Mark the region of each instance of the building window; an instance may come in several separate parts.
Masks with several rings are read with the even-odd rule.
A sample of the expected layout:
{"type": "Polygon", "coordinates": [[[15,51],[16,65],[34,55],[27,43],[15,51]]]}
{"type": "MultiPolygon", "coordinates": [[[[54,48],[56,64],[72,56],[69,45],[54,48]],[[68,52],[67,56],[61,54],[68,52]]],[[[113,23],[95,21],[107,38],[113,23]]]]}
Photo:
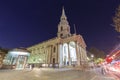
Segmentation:
{"type": "Polygon", "coordinates": [[[56,50],[55,46],[53,52],[54,50],[54,54],[56,50]]]}
{"type": "Polygon", "coordinates": [[[64,34],[60,34],[61,38],[63,35],[64,34]]]}
{"type": "Polygon", "coordinates": [[[62,18],[62,20],[65,20],[65,18],[62,18]]]}
{"type": "Polygon", "coordinates": [[[61,32],[63,30],[63,26],[61,26],[61,32]]]}

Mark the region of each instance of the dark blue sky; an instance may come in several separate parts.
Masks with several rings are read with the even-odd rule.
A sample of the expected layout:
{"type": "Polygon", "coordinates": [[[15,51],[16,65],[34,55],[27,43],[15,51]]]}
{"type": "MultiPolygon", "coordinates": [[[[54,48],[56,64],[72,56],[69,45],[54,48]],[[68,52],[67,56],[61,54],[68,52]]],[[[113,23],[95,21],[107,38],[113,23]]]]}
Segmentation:
{"type": "Polygon", "coordinates": [[[60,19],[62,8],[62,6],[64,6],[67,18],[71,27],[71,33],[75,32],[74,31],[73,28],[73,24],[75,24],[77,29],[77,33],[82,35],[88,47],[88,48],[93,46],[101,50],[103,50],[107,52],[111,51],[112,48],[120,42],[120,39],[117,38],[118,34],[119,35],[110,24],[112,24],[112,17],[114,16],[116,8],[117,8],[120,3],[120,0],[5,0],[1,0],[0,3],[0,46],[4,48],[9,48],[26,47],[34,45],[45,40],[47,40],[51,38],[56,37],[57,31],[57,27],[60,19]]]}

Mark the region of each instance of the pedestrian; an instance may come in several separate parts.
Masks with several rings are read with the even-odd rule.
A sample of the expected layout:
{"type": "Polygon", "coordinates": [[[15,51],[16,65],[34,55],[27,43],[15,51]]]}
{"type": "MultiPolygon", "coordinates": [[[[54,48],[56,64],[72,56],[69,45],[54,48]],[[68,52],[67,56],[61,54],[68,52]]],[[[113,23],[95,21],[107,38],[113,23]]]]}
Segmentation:
{"type": "Polygon", "coordinates": [[[104,76],[107,72],[106,65],[102,65],[104,66],[101,66],[101,72],[104,76]]]}
{"type": "Polygon", "coordinates": [[[29,64],[30,70],[32,70],[32,66],[33,65],[29,64]]]}
{"type": "Polygon", "coordinates": [[[32,64],[32,70],[34,68],[34,64],[32,64]]]}

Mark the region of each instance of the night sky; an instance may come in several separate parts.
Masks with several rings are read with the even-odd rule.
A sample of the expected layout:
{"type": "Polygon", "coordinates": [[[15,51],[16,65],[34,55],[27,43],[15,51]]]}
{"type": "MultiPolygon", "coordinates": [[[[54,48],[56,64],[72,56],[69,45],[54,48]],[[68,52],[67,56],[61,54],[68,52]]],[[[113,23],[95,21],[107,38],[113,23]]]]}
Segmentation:
{"type": "Polygon", "coordinates": [[[74,24],[76,25],[77,33],[82,35],[87,45],[87,48],[94,47],[95,47],[106,52],[110,52],[120,41],[120,39],[118,39],[118,35],[120,35],[120,33],[117,33],[111,25],[112,23],[113,25],[112,19],[115,13],[116,8],[117,8],[120,3],[120,0],[5,0],[1,0],[0,3],[0,46],[4,48],[8,48],[13,49],[11,48],[27,47],[31,46],[46,40],[53,38],[57,36],[57,29],[60,18],[62,12],[62,8],[64,5],[66,15],[68,19],[69,23],[71,27],[71,33],[74,33],[74,24]]]}

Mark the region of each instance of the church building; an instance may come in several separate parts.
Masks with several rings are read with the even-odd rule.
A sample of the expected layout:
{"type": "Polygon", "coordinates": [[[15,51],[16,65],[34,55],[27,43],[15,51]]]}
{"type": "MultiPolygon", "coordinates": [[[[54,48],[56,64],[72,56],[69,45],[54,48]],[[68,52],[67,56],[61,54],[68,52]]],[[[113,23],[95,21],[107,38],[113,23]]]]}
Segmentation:
{"type": "Polygon", "coordinates": [[[74,66],[72,65],[76,66],[80,66],[85,63],[87,62],[87,61],[86,44],[82,36],[82,35],[78,34],[80,35],[75,34],[71,34],[70,30],[70,26],[68,21],[67,20],[67,16],[66,18],[64,7],[62,10],[62,13],[59,24],[58,25],[57,37],[47,40],[32,46],[28,47],[27,50],[29,50],[31,53],[29,58],[28,61],[29,64],[38,64],[42,66],[51,67],[55,67],[55,66],[59,67],[74,66]]]}

